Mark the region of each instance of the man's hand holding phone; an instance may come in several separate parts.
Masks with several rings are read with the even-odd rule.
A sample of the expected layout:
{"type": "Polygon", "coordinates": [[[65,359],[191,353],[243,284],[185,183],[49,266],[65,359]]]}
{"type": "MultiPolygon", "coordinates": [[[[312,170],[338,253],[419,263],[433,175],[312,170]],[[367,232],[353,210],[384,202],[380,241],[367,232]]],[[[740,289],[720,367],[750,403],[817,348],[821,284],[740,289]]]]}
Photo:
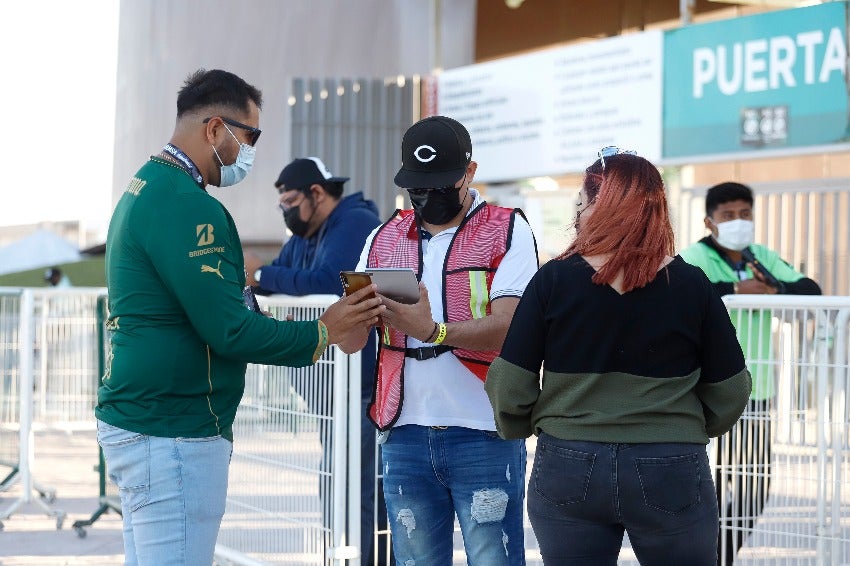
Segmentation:
{"type": "Polygon", "coordinates": [[[365,345],[368,338],[368,334],[372,326],[378,323],[380,317],[385,310],[381,299],[375,296],[377,285],[370,284],[351,294],[344,296],[325,310],[320,319],[327,327],[329,344],[337,344],[345,353],[350,354],[362,349],[365,345]]]}

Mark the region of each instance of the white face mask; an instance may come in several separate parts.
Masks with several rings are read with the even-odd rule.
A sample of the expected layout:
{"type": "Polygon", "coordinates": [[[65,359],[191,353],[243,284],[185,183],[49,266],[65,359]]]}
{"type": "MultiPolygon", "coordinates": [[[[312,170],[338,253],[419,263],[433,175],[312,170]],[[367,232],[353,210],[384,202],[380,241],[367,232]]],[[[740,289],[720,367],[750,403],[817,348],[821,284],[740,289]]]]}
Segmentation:
{"type": "Polygon", "coordinates": [[[240,143],[238,139],[228,127],[225,123],[224,126],[233,138],[239,143],[240,147],[237,157],[234,163],[230,165],[225,165],[219,155],[214,145],[212,146],[215,154],[221,164],[220,171],[220,180],[219,187],[225,187],[234,185],[240,182],[245,178],[252,168],[256,149],[252,146],[248,144],[240,143]]]}
{"type": "Polygon", "coordinates": [[[754,223],[749,220],[738,219],[719,223],[712,222],[717,227],[718,233],[715,238],[718,244],[724,248],[737,251],[741,251],[753,243],[754,239],[754,223]]]}

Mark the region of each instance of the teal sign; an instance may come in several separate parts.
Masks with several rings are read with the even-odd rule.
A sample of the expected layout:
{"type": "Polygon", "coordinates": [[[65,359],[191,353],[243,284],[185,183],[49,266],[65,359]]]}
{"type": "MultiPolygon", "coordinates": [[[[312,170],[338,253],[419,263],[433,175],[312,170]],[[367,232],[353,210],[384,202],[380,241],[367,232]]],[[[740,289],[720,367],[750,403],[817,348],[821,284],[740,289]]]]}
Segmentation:
{"type": "Polygon", "coordinates": [[[850,123],[848,119],[848,86],[845,74],[847,62],[846,2],[832,2],[813,7],[787,10],[682,28],[665,33],[664,53],[663,156],[667,158],[835,143],[850,140],[850,123]]]}

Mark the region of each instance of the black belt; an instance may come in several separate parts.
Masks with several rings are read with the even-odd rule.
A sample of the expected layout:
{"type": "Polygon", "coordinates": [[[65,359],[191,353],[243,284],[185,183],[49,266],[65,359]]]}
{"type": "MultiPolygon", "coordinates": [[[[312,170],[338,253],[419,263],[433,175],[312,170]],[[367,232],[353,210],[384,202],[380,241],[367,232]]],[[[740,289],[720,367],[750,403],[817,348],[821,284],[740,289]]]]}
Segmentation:
{"type": "Polygon", "coordinates": [[[421,361],[435,358],[442,354],[450,351],[454,349],[454,347],[446,345],[438,345],[434,346],[430,346],[415,348],[405,348],[405,356],[421,361]]]}

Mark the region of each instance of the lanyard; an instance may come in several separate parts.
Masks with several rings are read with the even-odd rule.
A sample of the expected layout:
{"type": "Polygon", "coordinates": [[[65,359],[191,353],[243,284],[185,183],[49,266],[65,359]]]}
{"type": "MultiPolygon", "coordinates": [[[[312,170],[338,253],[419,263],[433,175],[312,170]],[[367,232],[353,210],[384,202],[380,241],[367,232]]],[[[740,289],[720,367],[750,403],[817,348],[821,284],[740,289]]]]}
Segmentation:
{"type": "Polygon", "coordinates": [[[203,190],[205,186],[203,178],[198,169],[191,159],[179,148],[171,143],[168,143],[164,146],[163,151],[173,157],[176,161],[193,179],[203,190]]]}

